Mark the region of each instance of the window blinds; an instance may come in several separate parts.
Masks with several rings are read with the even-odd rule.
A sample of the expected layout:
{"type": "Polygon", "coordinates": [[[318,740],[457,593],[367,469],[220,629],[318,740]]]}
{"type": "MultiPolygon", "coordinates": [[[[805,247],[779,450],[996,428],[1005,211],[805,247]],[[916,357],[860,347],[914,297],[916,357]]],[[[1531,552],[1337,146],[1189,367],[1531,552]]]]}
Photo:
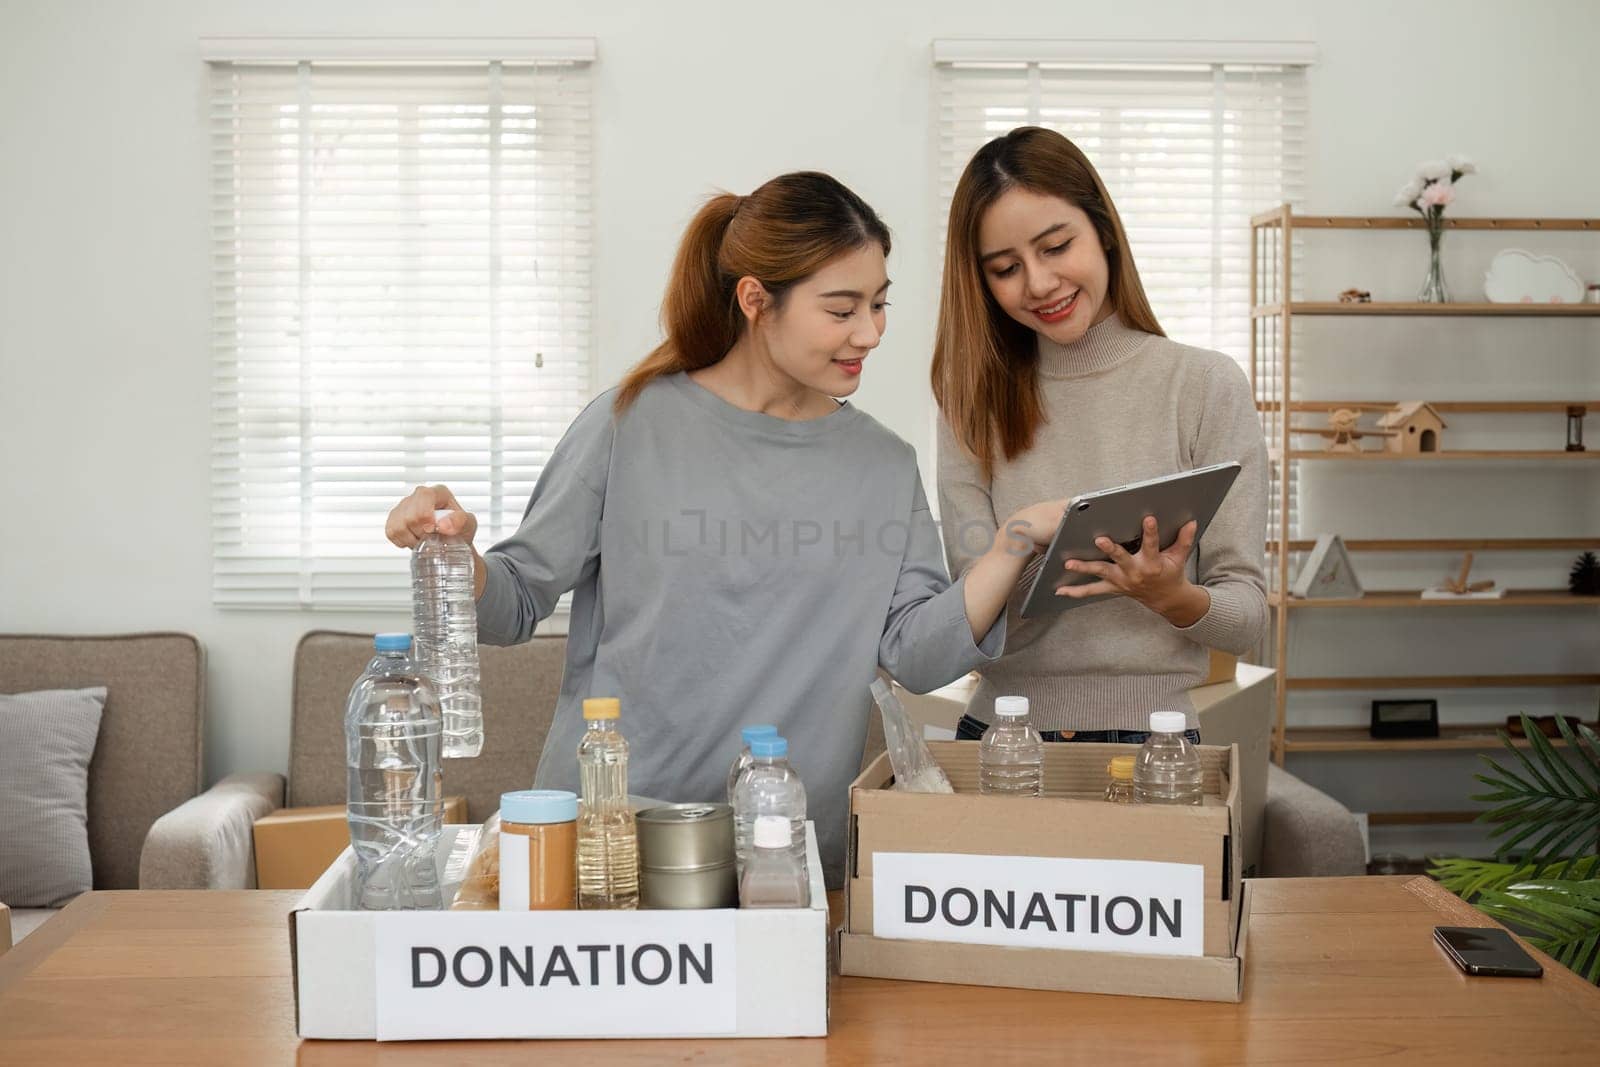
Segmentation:
{"type": "Polygon", "coordinates": [[[591,392],[590,312],[591,130],[588,64],[571,58],[559,61],[353,62],[212,62],[209,101],[214,322],[213,601],[234,608],[396,609],[409,603],[408,559],[383,538],[384,517],[395,502],[419,484],[445,483],[480,520],[480,545],[512,532],[548,455],[591,392]]]}

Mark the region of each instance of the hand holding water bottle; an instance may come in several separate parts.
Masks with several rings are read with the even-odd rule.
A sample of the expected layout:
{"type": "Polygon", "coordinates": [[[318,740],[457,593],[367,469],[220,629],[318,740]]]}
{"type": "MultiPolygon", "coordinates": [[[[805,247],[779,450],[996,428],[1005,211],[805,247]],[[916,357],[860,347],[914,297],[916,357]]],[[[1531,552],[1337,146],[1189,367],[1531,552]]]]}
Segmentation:
{"type": "MultiPolygon", "coordinates": [[[[449,488],[443,485],[420,486],[394,506],[387,517],[385,531],[387,539],[397,547],[413,549],[429,535],[436,533],[453,541],[459,540],[473,546],[478,524],[476,516],[461,506],[449,488]]],[[[486,576],[483,561],[474,546],[472,550],[474,578],[474,597],[482,597],[486,576]]]]}
{"type": "Polygon", "coordinates": [[[477,527],[476,518],[462,508],[445,486],[423,486],[392,509],[385,527],[390,541],[401,547],[412,548],[413,620],[417,662],[432,681],[443,713],[444,756],[455,758],[478,756],[483,746],[483,724],[477,644],[476,601],[482,594],[486,580],[485,566],[471,543],[477,527]]]}
{"type": "Polygon", "coordinates": [[[478,525],[476,517],[460,505],[449,488],[443,485],[420,486],[394,506],[387,517],[385,532],[388,539],[399,548],[413,548],[428,535],[436,532],[446,537],[470,542],[474,540],[478,525]]]}

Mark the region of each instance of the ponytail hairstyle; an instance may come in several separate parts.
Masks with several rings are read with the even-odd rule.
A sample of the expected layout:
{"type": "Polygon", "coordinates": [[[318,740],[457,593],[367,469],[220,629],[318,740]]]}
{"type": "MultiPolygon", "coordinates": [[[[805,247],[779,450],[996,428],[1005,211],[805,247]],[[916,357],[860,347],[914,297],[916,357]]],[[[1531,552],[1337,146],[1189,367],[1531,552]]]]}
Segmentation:
{"type": "Polygon", "coordinates": [[[623,412],[652,381],[666,375],[708,367],[722,360],[747,327],[734,291],[739,279],[748,276],[757,279],[772,297],[774,310],[781,308],[789,290],[838,255],[876,244],[887,257],[891,244],[889,230],[866,202],[831,176],[817,172],[794,172],[770,180],[746,197],[723,193],[709,199],[691,220],[678,249],[662,305],[661,318],[665,339],[625,375],[615,398],[615,412],[623,412]]]}
{"type": "Polygon", "coordinates": [[[986,210],[1006,192],[1015,188],[1060,198],[1084,211],[1094,228],[1108,263],[1108,302],[1125,326],[1165,337],[1148,301],[1117,210],[1100,176],[1083,152],[1062,134],[1042,127],[1020,127],[985,144],[968,163],[955,189],[949,214],[942,291],[931,376],[935,399],[956,440],[978,463],[988,478],[1002,455],[1007,461],[1030,448],[1044,416],[1037,375],[1037,334],[1009,316],[996,304],[981,270],[978,233],[986,210]]]}

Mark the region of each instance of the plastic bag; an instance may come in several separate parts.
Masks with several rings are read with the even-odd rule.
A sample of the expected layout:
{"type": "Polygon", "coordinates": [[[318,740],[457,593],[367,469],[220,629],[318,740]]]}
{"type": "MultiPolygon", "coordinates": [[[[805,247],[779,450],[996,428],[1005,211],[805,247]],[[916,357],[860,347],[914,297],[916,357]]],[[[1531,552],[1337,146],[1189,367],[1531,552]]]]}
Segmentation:
{"type": "Polygon", "coordinates": [[[450,910],[498,910],[500,886],[500,816],[498,811],[484,823],[467,864],[466,871],[459,889],[450,906],[450,910]]]}
{"type": "Polygon", "coordinates": [[[871,693],[882,715],[886,743],[895,778],[894,788],[901,791],[932,793],[954,793],[953,787],[942,769],[934,760],[925,742],[889,685],[877,677],[871,684],[871,693]]]}

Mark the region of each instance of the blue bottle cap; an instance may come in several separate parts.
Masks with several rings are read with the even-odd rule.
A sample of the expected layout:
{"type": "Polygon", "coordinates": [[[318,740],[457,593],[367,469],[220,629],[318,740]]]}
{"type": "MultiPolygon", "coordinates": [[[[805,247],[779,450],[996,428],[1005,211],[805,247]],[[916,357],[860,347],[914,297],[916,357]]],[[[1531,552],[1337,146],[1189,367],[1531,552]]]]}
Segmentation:
{"type": "Polygon", "coordinates": [[[770,758],[783,757],[787,755],[788,747],[786,739],[780,736],[771,735],[754,738],[750,743],[752,755],[759,758],[770,758]]]}
{"type": "Polygon", "coordinates": [[[576,821],[578,814],[578,798],[574,792],[556,790],[525,790],[502,793],[500,814],[503,823],[527,824],[549,824],[576,821]]]}
{"type": "Polygon", "coordinates": [[[412,640],[410,633],[381,633],[374,636],[374,648],[379,651],[410,651],[412,640]]]}
{"type": "Polygon", "coordinates": [[[741,739],[747,745],[757,738],[764,736],[775,736],[779,733],[775,725],[751,725],[743,727],[741,731],[741,739]]]}

